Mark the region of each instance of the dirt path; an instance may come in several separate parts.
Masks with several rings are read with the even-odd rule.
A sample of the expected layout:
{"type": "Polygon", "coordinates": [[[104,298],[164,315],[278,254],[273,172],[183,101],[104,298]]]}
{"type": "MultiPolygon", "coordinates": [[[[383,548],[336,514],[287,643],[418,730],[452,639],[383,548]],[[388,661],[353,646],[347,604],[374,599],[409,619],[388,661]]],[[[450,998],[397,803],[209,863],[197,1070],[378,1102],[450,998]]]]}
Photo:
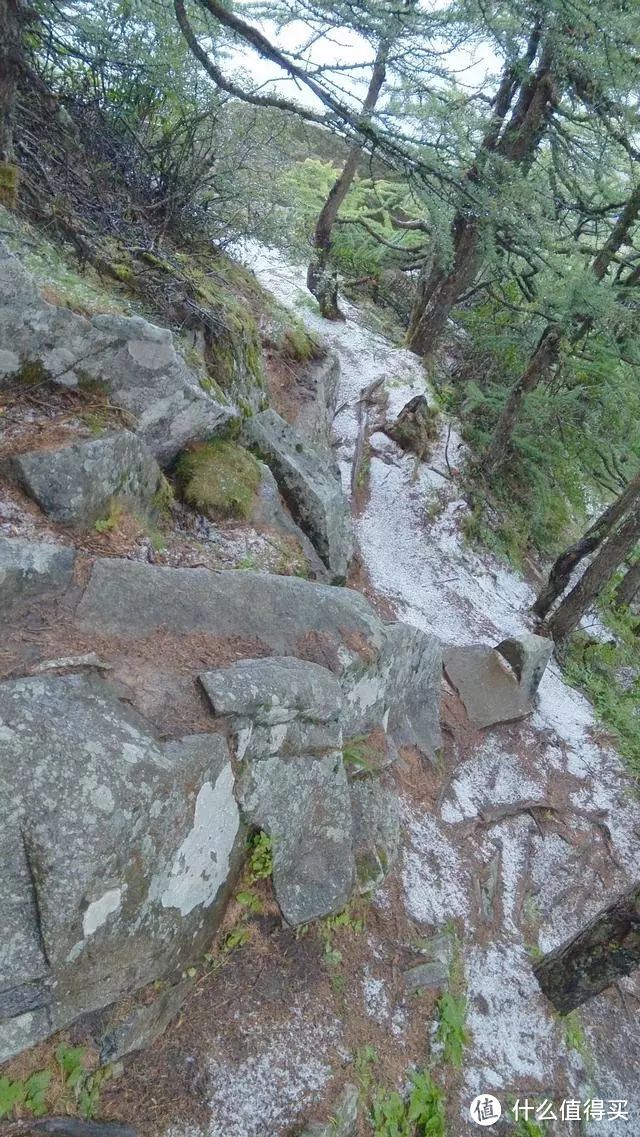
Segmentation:
{"type": "MultiPolygon", "coordinates": [[[[482,1090],[534,1100],[571,1098],[604,1098],[604,1119],[543,1125],[543,1132],[620,1134],[625,1121],[607,1119],[609,1100],[628,1099],[628,1132],[640,1132],[640,1039],[636,1028],[640,981],[632,978],[596,999],[578,1014],[576,1030],[556,1018],[537,988],[530,965],[533,953],[556,946],[594,913],[636,872],[640,861],[640,814],[620,758],[605,741],[587,701],[565,683],[554,663],[542,681],[538,708],[528,722],[470,738],[464,731],[450,733],[443,778],[435,805],[407,800],[402,880],[406,913],[419,929],[457,920],[464,929],[463,951],[471,1040],[466,1050],[458,1106],[450,1104],[452,1136],[470,1132],[468,1101],[482,1090]],[[543,815],[497,809],[532,799],[552,803],[557,811],[543,815]],[[498,818],[489,825],[482,820],[490,809],[498,818]]],[[[460,529],[466,506],[456,493],[455,467],[462,449],[455,429],[445,428],[427,467],[418,468],[381,432],[371,435],[369,500],[355,521],[365,566],[375,589],[393,603],[399,617],[439,636],[446,643],[496,642],[505,636],[531,627],[527,612],[533,595],[527,583],[495,559],[472,552],[465,544],[460,529]]],[[[426,385],[419,360],[364,328],[349,305],[345,324],[328,324],[310,311],[302,272],[284,263],[277,253],[252,248],[251,263],[260,280],[330,342],[341,358],[342,378],[335,432],[345,488],[348,492],[361,392],[381,378],[389,396],[388,417],[426,385]]]]}

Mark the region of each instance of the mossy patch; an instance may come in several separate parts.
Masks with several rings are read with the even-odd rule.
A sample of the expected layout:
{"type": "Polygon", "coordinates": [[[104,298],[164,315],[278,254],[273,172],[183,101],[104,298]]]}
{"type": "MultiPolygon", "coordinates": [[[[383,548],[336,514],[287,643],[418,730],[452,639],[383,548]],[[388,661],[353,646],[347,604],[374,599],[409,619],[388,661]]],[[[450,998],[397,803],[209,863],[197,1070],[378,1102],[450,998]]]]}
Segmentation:
{"type": "Polygon", "coordinates": [[[200,512],[215,520],[234,518],[246,519],[250,516],[255,498],[261,482],[261,472],[259,464],[249,452],[235,443],[227,440],[215,440],[192,447],[184,453],[179,460],[176,471],[179,490],[184,500],[200,512]]]}
{"type": "Polygon", "coordinates": [[[286,358],[295,362],[306,363],[318,355],[320,350],[317,339],[305,329],[301,321],[297,321],[285,329],[283,335],[283,353],[286,358]]]}
{"type": "Polygon", "coordinates": [[[0,204],[11,210],[15,209],[17,203],[17,199],[19,183],[19,171],[17,167],[10,163],[0,162],[0,204]]]}

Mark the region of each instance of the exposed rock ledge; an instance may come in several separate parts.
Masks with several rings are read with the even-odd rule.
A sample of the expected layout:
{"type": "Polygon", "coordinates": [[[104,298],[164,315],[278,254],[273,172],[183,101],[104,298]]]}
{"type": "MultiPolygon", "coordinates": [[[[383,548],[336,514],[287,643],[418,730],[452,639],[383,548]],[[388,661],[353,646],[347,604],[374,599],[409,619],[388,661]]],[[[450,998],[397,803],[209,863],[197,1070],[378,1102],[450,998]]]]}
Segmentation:
{"type": "Polygon", "coordinates": [[[32,542],[0,540],[0,600],[10,642],[15,627],[23,662],[0,687],[0,777],[9,790],[0,806],[4,872],[0,887],[6,930],[0,950],[0,1061],[74,1020],[193,959],[217,927],[243,856],[245,825],[264,828],[274,839],[274,888],[285,918],[293,924],[343,908],[357,882],[371,888],[392,863],[398,836],[396,797],[387,770],[399,744],[413,745],[430,759],[439,745],[440,644],[434,638],[399,624],[383,625],[362,594],[296,579],[249,572],[173,569],[110,559],[96,560],[88,577],[80,556],[72,579],[74,552],[32,542]],[[387,757],[378,769],[351,770],[342,759],[345,741],[382,734],[387,757]],[[212,669],[203,667],[200,647],[190,647],[194,635],[221,647],[232,639],[262,657],[212,669]],[[180,647],[187,662],[175,687],[169,657],[159,653],[145,673],[135,654],[158,633],[180,647]],[[167,730],[167,709],[186,692],[204,716],[197,731],[184,731],[184,716],[167,730]],[[99,660],[89,676],[81,654],[73,674],[78,643],[99,645],[99,660]],[[197,702],[200,683],[209,697],[208,712],[197,702]],[[24,627],[37,629],[31,641],[24,627]]]}

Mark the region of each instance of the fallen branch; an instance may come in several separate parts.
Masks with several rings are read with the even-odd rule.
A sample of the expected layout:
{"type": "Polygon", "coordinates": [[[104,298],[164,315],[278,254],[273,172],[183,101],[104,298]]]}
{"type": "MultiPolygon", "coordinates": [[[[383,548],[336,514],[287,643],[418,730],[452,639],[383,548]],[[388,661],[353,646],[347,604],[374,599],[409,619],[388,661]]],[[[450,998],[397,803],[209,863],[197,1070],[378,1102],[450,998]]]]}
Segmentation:
{"type": "MultiPolygon", "coordinates": [[[[523,799],[516,802],[487,807],[479,812],[478,816],[465,824],[468,835],[480,828],[488,828],[503,821],[528,813],[541,832],[540,822],[545,814],[554,814],[566,830],[561,814],[569,814],[594,826],[600,834],[608,854],[615,865],[621,869],[622,867],[615,854],[609,828],[603,820],[608,814],[605,810],[590,812],[569,806],[558,806],[546,799],[523,799]]],[[[575,845],[574,841],[566,837],[567,842],[575,845]]]]}

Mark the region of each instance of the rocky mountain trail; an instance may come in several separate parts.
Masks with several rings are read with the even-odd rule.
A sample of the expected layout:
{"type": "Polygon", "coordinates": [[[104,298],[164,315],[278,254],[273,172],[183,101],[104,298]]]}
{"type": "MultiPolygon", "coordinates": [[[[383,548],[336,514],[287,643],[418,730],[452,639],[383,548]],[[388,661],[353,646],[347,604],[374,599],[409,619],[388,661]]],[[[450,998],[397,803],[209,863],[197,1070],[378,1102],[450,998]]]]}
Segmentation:
{"type": "MultiPolygon", "coordinates": [[[[532,634],[530,585],[497,558],[471,550],[462,533],[467,508],[456,477],[466,451],[453,421],[442,423],[428,455],[407,452],[386,432],[407,405],[434,406],[417,358],[366,327],[355,307],[345,305],[345,323],[329,324],[310,308],[301,272],[274,251],[254,246],[244,252],[260,281],[326,349],[279,380],[271,409],[239,407],[202,387],[168,331],[132,315],[88,318],[43,300],[14,257],[3,257],[1,397],[6,416],[0,500],[0,591],[4,622],[0,690],[2,770],[16,805],[4,802],[3,848],[12,871],[5,881],[11,933],[0,953],[0,1038],[9,1078],[50,1062],[53,1032],[123,1065],[102,1089],[101,1110],[152,1137],[283,1137],[330,1118],[339,1100],[351,1132],[350,1084],[366,1095],[407,1085],[409,1071],[429,1067],[444,1095],[450,1137],[469,1132],[469,1101],[479,1093],[536,1098],[630,1098],[640,1052],[632,1027],[640,986],[633,975],[587,1004],[569,1025],[553,1012],[534,979],[534,958],[567,938],[629,881],[640,854],[633,785],[585,699],[566,684],[546,642],[532,634]],[[220,444],[241,450],[259,484],[246,517],[230,520],[166,493],[205,468],[218,486],[233,471],[220,465],[220,444]],[[69,386],[69,338],[76,338],[93,383],[113,378],[107,393],[69,386]],[[34,386],[19,379],[27,356],[41,363],[34,386]],[[241,437],[220,427],[244,417],[241,437]],[[130,394],[117,406],[126,375],[133,376],[130,394]],[[101,416],[98,437],[91,430],[97,402],[101,416]]],[[[602,1121],[597,1133],[616,1133],[615,1122],[602,1121]]]]}

